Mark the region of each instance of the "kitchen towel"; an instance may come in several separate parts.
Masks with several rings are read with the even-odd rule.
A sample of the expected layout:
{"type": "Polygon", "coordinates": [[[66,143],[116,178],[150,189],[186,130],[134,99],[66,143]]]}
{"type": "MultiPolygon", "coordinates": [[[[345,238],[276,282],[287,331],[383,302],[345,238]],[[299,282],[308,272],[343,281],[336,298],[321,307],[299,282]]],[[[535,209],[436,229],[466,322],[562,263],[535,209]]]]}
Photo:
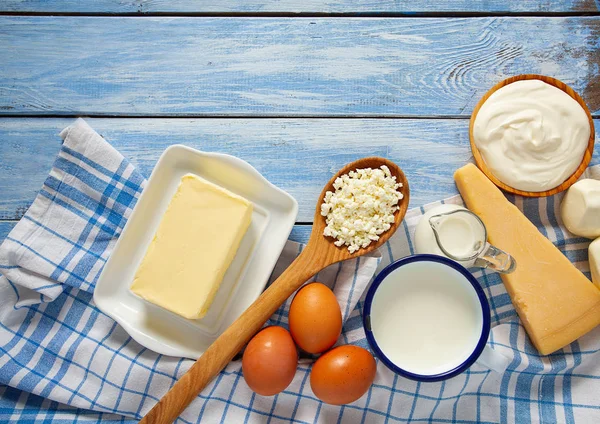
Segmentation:
{"type": "MultiPolygon", "coordinates": [[[[95,308],[90,296],[96,279],[145,181],[127,161],[81,120],[61,133],[65,141],[53,169],[37,199],[0,248],[0,353],[0,397],[0,422],[51,419],[56,421],[127,420],[142,416],[190,365],[191,361],[157,355],[136,344],[125,331],[95,308]]],[[[233,361],[184,413],[179,422],[294,422],[303,423],[410,422],[461,423],[600,422],[600,328],[561,351],[541,358],[527,338],[498,275],[484,270],[474,272],[491,303],[493,328],[489,343],[512,360],[506,373],[498,375],[476,364],[464,373],[442,383],[417,383],[395,375],[379,362],[375,383],[366,395],[350,405],[333,406],[320,403],[309,388],[309,364],[302,362],[293,382],[283,393],[270,398],[253,394],[242,379],[239,361],[233,361]]],[[[379,258],[365,258],[337,266],[318,278],[334,286],[346,318],[341,342],[368,347],[362,330],[361,315],[365,288],[379,258]]],[[[590,241],[570,235],[561,224],[559,210],[561,195],[546,198],[530,199],[508,196],[512,202],[588,276],[587,247],[590,241]]],[[[401,228],[382,249],[378,269],[413,252],[413,231],[423,212],[441,203],[462,203],[459,195],[447,200],[409,211],[401,228]]],[[[289,242],[275,270],[274,279],[303,247],[289,242]]],[[[287,324],[286,306],[274,316],[274,323],[287,324]]],[[[600,178],[600,167],[588,169],[587,177],[600,178]]]]}
{"type": "MultiPolygon", "coordinates": [[[[94,306],[92,295],[97,279],[145,184],[145,180],[127,160],[80,118],[60,134],[64,141],[48,178],[27,213],[6,238],[0,249],[0,380],[7,398],[16,398],[14,388],[75,407],[140,419],[191,365],[191,360],[162,356],[140,346],[118,325],[94,306]]],[[[211,395],[200,397],[184,414],[182,422],[213,421],[217,410],[207,399],[222,399],[220,389],[226,388],[229,404],[220,412],[235,422],[247,416],[254,420],[262,419],[275,403],[273,398],[257,399],[255,404],[248,399],[242,417],[237,406],[242,391],[249,398],[254,396],[241,380],[240,361],[235,361],[203,392],[211,395]]],[[[320,272],[314,278],[332,287],[341,307],[344,320],[359,316],[355,306],[374,273],[381,256],[377,253],[335,265],[320,272]]],[[[0,404],[0,422],[29,420],[34,413],[17,403],[11,410],[9,401],[0,404]]],[[[269,284],[291,263],[304,247],[288,240],[275,268],[269,284]]],[[[271,317],[270,324],[286,325],[289,301],[271,317]]],[[[82,410],[74,413],[81,419],[121,419],[120,417],[90,414],[82,410]]],[[[357,328],[344,332],[343,341],[350,342],[362,338],[361,331],[357,328]]],[[[69,412],[62,408],[55,414],[46,414],[45,418],[69,420],[69,412]]],[[[307,375],[308,364],[300,365],[307,375]]]]}

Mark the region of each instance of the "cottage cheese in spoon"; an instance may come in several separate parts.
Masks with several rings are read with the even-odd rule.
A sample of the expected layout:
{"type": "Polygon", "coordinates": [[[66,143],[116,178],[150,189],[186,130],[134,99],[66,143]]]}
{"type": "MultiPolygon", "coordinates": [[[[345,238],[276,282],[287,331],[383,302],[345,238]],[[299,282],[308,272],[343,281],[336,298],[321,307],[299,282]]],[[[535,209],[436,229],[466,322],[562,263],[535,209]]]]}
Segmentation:
{"type": "Polygon", "coordinates": [[[394,219],[394,213],[399,209],[398,204],[404,196],[400,191],[403,183],[398,183],[387,166],[383,165],[377,169],[366,168],[355,170],[336,178],[333,187],[335,191],[327,191],[321,206],[321,215],[326,218],[325,236],[337,239],[334,243],[337,247],[347,246],[350,253],[369,246],[371,242],[379,240],[381,234],[390,229],[394,219]]]}
{"type": "Polygon", "coordinates": [[[496,91],[484,102],[475,119],[473,130],[474,142],[489,169],[500,181],[518,190],[537,192],[549,190],[559,185],[571,176],[581,163],[590,138],[590,125],[585,111],[576,101],[562,90],[540,80],[525,80],[512,83],[496,91]]]}

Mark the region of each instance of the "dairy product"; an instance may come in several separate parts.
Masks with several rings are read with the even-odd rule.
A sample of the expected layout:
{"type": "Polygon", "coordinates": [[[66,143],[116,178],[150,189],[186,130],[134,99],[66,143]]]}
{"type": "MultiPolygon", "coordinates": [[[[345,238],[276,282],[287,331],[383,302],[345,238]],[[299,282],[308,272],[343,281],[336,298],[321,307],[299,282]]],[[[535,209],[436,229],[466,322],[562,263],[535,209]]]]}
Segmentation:
{"type": "Polygon", "coordinates": [[[525,191],[538,192],[549,190],[559,185],[575,172],[582,160],[590,138],[590,125],[584,109],[571,97],[563,91],[540,80],[524,80],[511,83],[494,92],[483,104],[476,116],[473,127],[474,142],[489,169],[495,177],[512,188],[525,191]]]}
{"type": "Polygon", "coordinates": [[[135,276],[131,288],[132,292],[148,301],[189,319],[200,319],[207,313],[224,275],[233,259],[241,241],[250,225],[253,207],[249,201],[190,173],[182,177],[180,184],[161,221],[157,231],[135,276]]]}
{"type": "Polygon", "coordinates": [[[537,229],[515,206],[508,201],[497,187],[473,164],[469,164],[456,171],[455,180],[458,188],[469,209],[477,214],[487,227],[489,241],[498,247],[511,253],[518,265],[513,273],[500,275],[531,341],[542,355],[547,355],[565,346],[587,333],[600,323],[600,291],[546,238],[537,229]]]}
{"type": "Polygon", "coordinates": [[[394,219],[394,214],[398,209],[398,203],[404,196],[399,190],[402,186],[391,173],[387,166],[383,165],[378,169],[365,168],[350,172],[337,178],[333,183],[334,192],[330,191],[326,192],[321,208],[321,215],[326,217],[326,226],[323,235],[338,239],[333,243],[337,246],[348,246],[348,252],[353,253],[361,248],[365,248],[373,241],[379,240],[379,236],[384,232],[390,229],[394,219]]]}
{"type": "Polygon", "coordinates": [[[397,268],[388,275],[377,289],[372,305],[370,320],[373,336],[381,350],[395,365],[406,371],[422,375],[434,375],[449,371],[460,365],[467,360],[476,347],[483,330],[483,312],[476,293],[468,280],[456,270],[444,264],[427,261],[416,261],[397,268]]]}
{"type": "Polygon", "coordinates": [[[588,249],[588,255],[590,270],[592,278],[593,283],[600,289],[600,237],[591,243],[588,249]]]}
{"type": "MultiPolygon", "coordinates": [[[[435,254],[441,256],[446,256],[439,246],[429,220],[434,215],[452,212],[458,210],[467,210],[464,207],[452,204],[442,204],[425,212],[421,218],[415,229],[415,249],[417,254],[435,254]]],[[[463,251],[466,246],[474,246],[479,235],[474,231],[472,226],[459,216],[455,217],[451,216],[444,229],[439,234],[444,238],[441,242],[447,241],[446,245],[455,256],[467,257],[474,253],[471,251],[463,251]]],[[[473,265],[473,260],[461,262],[462,265],[468,267],[473,265]]]]}
{"type": "Polygon", "coordinates": [[[561,214],[563,222],[569,231],[576,235],[593,239],[600,236],[600,181],[593,179],[584,179],[577,182],[570,187],[565,195],[561,204],[561,214]]]}

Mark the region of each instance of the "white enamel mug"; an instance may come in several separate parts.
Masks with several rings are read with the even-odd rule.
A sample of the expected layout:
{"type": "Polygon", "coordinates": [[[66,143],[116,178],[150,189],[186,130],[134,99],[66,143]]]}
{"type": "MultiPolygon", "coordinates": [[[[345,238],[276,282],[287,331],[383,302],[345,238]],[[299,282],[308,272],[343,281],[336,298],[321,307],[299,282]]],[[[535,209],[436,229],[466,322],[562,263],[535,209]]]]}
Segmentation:
{"type": "Polygon", "coordinates": [[[410,379],[427,382],[444,380],[460,374],[476,362],[494,371],[501,373],[505,371],[509,362],[508,358],[492,349],[487,343],[490,332],[490,308],[484,292],[475,278],[461,265],[447,258],[435,255],[424,254],[406,257],[390,264],[379,273],[367,292],[364,309],[363,322],[367,339],[377,357],[391,370],[410,379]]]}

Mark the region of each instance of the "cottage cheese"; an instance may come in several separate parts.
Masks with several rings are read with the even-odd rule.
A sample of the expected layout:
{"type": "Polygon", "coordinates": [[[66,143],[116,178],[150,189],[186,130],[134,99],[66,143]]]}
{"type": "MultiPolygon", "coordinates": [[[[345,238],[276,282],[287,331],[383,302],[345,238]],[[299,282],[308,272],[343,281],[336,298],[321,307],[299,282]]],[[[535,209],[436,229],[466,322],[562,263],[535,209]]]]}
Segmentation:
{"type": "Polygon", "coordinates": [[[365,168],[350,172],[337,178],[333,185],[335,192],[327,191],[321,208],[321,215],[326,217],[326,226],[323,235],[337,239],[334,243],[337,246],[348,246],[349,253],[353,253],[362,248],[366,248],[372,241],[376,241],[382,233],[390,229],[391,225],[394,221],[394,214],[398,209],[398,203],[404,196],[399,190],[402,186],[391,173],[388,167],[384,165],[377,169],[365,168]]]}

